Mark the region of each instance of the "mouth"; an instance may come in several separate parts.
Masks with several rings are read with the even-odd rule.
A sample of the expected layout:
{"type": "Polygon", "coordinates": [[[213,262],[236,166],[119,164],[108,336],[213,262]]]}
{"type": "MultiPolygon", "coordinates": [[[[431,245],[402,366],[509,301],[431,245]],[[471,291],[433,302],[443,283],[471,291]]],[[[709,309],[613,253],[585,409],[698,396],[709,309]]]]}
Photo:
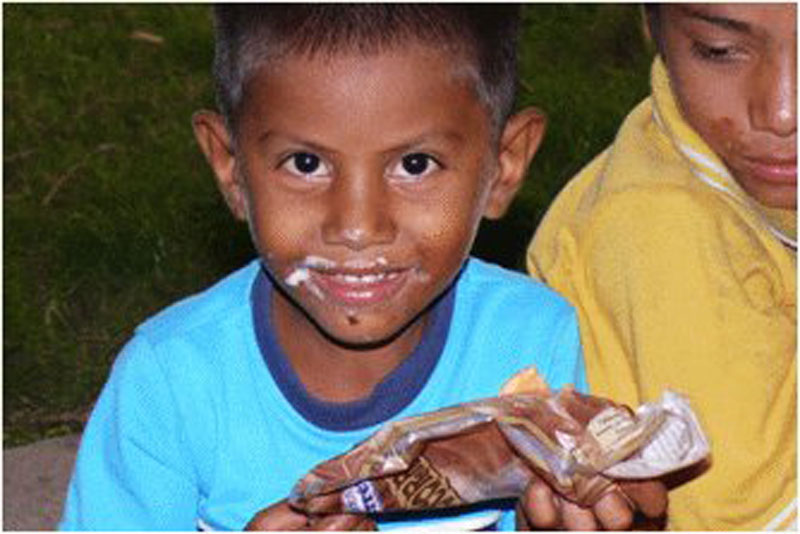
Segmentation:
{"type": "Polygon", "coordinates": [[[309,273],[309,284],[315,286],[321,293],[335,303],[349,307],[364,307],[387,301],[398,292],[404,286],[410,275],[410,269],[387,269],[353,270],[341,269],[321,270],[311,269],[309,273]]]}
{"type": "Polygon", "coordinates": [[[342,264],[326,259],[314,257],[308,257],[285,278],[286,285],[295,286],[302,284],[317,298],[348,308],[358,308],[377,304],[387,301],[400,291],[413,274],[414,269],[407,267],[391,267],[386,259],[381,257],[376,260],[350,260],[342,264]]]}
{"type": "Polygon", "coordinates": [[[757,158],[745,157],[744,162],[751,172],[756,175],[759,179],[765,182],[777,185],[791,185],[796,184],[797,176],[797,161],[796,156],[781,158],[757,158]]]}

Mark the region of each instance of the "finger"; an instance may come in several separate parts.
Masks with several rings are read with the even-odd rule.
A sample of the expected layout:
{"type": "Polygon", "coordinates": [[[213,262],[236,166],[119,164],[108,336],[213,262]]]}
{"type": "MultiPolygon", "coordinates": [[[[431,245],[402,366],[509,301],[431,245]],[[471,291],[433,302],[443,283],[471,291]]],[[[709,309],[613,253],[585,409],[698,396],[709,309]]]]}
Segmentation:
{"type": "Polygon", "coordinates": [[[245,530],[256,531],[272,531],[279,530],[283,531],[300,530],[305,528],[308,522],[308,517],[292,509],[285,500],[278,503],[258,512],[250,522],[246,525],[245,530]]]}
{"type": "Polygon", "coordinates": [[[653,480],[645,481],[631,481],[619,483],[620,490],[630,499],[638,510],[646,516],[650,518],[655,518],[663,516],[666,513],[668,505],[668,498],[666,486],[661,481],[653,480]]]}
{"type": "Polygon", "coordinates": [[[333,493],[314,496],[302,503],[301,507],[304,512],[311,516],[320,515],[327,515],[344,513],[342,505],[342,497],[340,492],[333,492],[333,493]]]}
{"type": "Polygon", "coordinates": [[[584,508],[570,501],[564,500],[561,504],[561,515],[564,528],[574,531],[586,531],[597,530],[597,523],[592,509],[588,508],[584,508]]]}
{"type": "Polygon", "coordinates": [[[552,529],[560,526],[560,512],[558,502],[551,488],[544,482],[535,478],[528,487],[521,499],[519,508],[532,527],[542,529],[552,529]]]}
{"type": "Polygon", "coordinates": [[[605,494],[593,507],[593,512],[597,519],[604,529],[609,530],[624,530],[628,529],[632,526],[634,517],[634,511],[630,501],[623,495],[618,488],[605,494]]]}
{"type": "Polygon", "coordinates": [[[361,520],[353,530],[364,531],[378,531],[375,521],[366,516],[362,516],[361,520]]]}
{"type": "Polygon", "coordinates": [[[530,521],[525,511],[522,503],[522,499],[519,499],[516,504],[515,513],[515,531],[529,531],[533,530],[533,526],[530,521]]]}
{"type": "Polygon", "coordinates": [[[374,530],[374,522],[366,516],[354,514],[334,514],[319,517],[312,520],[306,528],[307,530],[318,531],[341,531],[364,530],[374,530]]]}

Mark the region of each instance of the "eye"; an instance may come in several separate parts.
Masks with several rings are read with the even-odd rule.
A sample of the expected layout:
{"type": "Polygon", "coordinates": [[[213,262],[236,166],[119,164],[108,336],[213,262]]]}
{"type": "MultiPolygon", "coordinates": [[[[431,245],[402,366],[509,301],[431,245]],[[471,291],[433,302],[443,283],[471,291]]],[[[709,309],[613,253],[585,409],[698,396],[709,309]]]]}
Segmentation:
{"type": "Polygon", "coordinates": [[[398,163],[390,169],[389,174],[391,177],[403,179],[413,179],[423,177],[441,168],[442,167],[434,157],[428,154],[422,153],[411,153],[403,156],[398,163]]]}
{"type": "Polygon", "coordinates": [[[698,41],[694,41],[691,47],[692,53],[697,57],[704,60],[723,63],[735,60],[739,56],[738,49],[732,46],[717,46],[711,45],[698,41]]]}
{"type": "Polygon", "coordinates": [[[297,152],[287,157],[282,163],[281,167],[288,171],[289,173],[307,178],[322,178],[327,176],[331,173],[328,167],[320,157],[312,153],[304,152],[297,152]]]}

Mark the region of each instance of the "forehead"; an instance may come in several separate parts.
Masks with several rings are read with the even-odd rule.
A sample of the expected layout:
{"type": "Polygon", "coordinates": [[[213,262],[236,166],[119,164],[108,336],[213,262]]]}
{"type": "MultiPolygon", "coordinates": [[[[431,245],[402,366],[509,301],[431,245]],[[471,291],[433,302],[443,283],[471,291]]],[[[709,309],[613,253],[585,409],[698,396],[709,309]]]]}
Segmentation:
{"type": "Polygon", "coordinates": [[[477,73],[470,62],[454,51],[417,45],[365,54],[358,52],[291,54],[269,62],[260,67],[245,85],[242,119],[245,123],[255,121],[294,127],[310,127],[345,121],[338,129],[368,121],[381,121],[395,126],[428,122],[457,120],[459,116],[475,118],[476,110],[485,115],[476,90],[477,73]]]}
{"type": "Polygon", "coordinates": [[[790,33],[796,34],[796,5],[792,3],[688,3],[684,4],[667,4],[661,8],[667,13],[685,20],[694,21],[723,30],[759,38],[769,39],[772,35],[790,33]]]}

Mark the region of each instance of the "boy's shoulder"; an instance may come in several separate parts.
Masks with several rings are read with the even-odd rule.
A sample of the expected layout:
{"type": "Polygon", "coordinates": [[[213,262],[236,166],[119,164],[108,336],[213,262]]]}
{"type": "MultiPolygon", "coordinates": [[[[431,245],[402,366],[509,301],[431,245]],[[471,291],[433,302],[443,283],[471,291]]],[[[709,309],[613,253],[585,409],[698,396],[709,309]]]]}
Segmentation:
{"type": "Polygon", "coordinates": [[[692,174],[691,167],[686,159],[677,149],[674,142],[665,131],[663,125],[655,118],[653,97],[649,96],[633,108],[623,121],[613,141],[601,154],[592,165],[588,165],[577,174],[585,180],[590,176],[598,177],[603,182],[592,187],[600,186],[606,195],[619,194],[634,190],[650,189],[654,191],[660,191],[666,189],[692,187],[697,184],[697,179],[692,174]]]}
{"type": "Polygon", "coordinates": [[[654,115],[652,97],[648,97],[633,109],[623,122],[613,142],[575,175],[559,193],[537,229],[537,238],[551,240],[564,227],[570,228],[572,234],[580,236],[604,236],[616,232],[630,237],[639,236],[657,246],[663,244],[652,238],[654,231],[670,227],[674,236],[682,240],[691,237],[705,236],[709,230],[728,224],[752,226],[753,212],[740,202],[704,181],[692,164],[676,147],[654,115]],[[676,231],[679,224],[688,235],[676,231]]]}
{"type": "Polygon", "coordinates": [[[484,309],[493,303],[501,304],[505,307],[529,308],[534,307],[538,310],[543,311],[549,310],[555,313],[571,313],[572,308],[566,300],[553,289],[525,274],[496,265],[471,256],[464,272],[459,280],[458,295],[466,300],[472,306],[479,309],[484,309]]]}
{"type": "Polygon", "coordinates": [[[180,337],[188,333],[222,326],[228,321],[241,319],[243,313],[248,319],[251,313],[250,292],[259,269],[260,264],[258,260],[254,260],[241,268],[229,274],[204,290],[174,303],[153,315],[137,327],[136,332],[147,337],[151,343],[156,343],[166,338],[180,337]]]}
{"type": "Polygon", "coordinates": [[[577,318],[574,308],[557,292],[527,275],[471,258],[459,282],[456,295],[455,309],[448,337],[448,347],[457,355],[458,368],[479,395],[494,395],[508,377],[525,367],[534,365],[551,387],[557,388],[571,382],[582,390],[586,389],[580,346],[577,318]]]}

